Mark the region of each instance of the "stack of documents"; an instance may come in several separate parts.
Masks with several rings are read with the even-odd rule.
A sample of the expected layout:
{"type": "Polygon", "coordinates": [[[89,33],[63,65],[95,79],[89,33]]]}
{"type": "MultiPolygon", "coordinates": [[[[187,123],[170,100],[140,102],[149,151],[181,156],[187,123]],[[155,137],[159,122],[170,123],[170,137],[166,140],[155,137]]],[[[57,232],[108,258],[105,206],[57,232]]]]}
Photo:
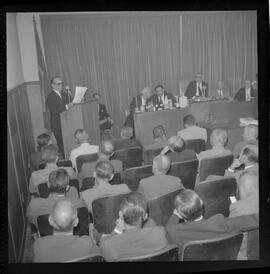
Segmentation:
{"type": "Polygon", "coordinates": [[[253,119],[255,118],[250,117],[246,117],[244,118],[240,118],[240,126],[243,127],[248,126],[246,125],[253,124],[258,125],[258,120],[253,119]]]}
{"type": "Polygon", "coordinates": [[[87,87],[80,87],[76,86],[75,91],[75,95],[73,101],[73,103],[81,103],[87,90],[87,87]]]}

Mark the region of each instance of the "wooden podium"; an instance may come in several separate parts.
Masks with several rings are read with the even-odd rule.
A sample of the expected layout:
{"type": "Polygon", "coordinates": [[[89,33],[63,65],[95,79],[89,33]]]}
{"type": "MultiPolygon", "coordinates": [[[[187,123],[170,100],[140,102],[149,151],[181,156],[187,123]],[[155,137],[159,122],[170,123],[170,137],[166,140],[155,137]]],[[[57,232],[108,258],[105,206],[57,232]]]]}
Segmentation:
{"type": "Polygon", "coordinates": [[[71,150],[78,146],[75,142],[74,134],[77,129],[84,129],[88,133],[90,142],[92,144],[99,145],[100,141],[100,135],[98,113],[97,100],[92,100],[82,103],[73,105],[69,110],[64,112],[60,114],[62,133],[63,143],[64,147],[65,159],[69,159],[70,153],[71,150]]]}

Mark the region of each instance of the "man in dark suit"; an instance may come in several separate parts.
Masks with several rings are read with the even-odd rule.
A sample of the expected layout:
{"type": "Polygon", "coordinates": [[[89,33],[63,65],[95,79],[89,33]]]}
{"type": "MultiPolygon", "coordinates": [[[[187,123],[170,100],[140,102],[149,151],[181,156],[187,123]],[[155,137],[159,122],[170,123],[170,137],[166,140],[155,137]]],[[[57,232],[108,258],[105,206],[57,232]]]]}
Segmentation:
{"type": "Polygon", "coordinates": [[[99,93],[95,92],[92,96],[93,98],[98,100],[98,112],[100,128],[100,131],[105,131],[103,130],[109,129],[113,126],[114,122],[110,116],[107,110],[105,105],[100,103],[99,101],[101,97],[101,96],[99,93]]]}
{"type": "Polygon", "coordinates": [[[188,86],[185,94],[188,99],[190,99],[195,96],[198,97],[208,97],[208,85],[207,83],[203,81],[203,77],[202,73],[197,73],[196,76],[195,81],[191,81],[188,86]]]}
{"type": "Polygon", "coordinates": [[[126,127],[130,127],[134,128],[134,120],[133,115],[135,112],[135,110],[141,110],[142,105],[144,108],[148,105],[150,96],[151,96],[151,91],[150,87],[144,87],[140,92],[140,94],[133,98],[130,104],[129,110],[129,114],[126,118],[124,125],[126,127]]]}
{"type": "Polygon", "coordinates": [[[240,101],[249,101],[253,96],[253,98],[256,97],[256,91],[252,85],[251,84],[250,80],[246,80],[245,83],[245,87],[240,88],[238,92],[235,94],[234,99],[240,101]]]}
{"type": "Polygon", "coordinates": [[[155,87],[155,91],[156,93],[151,96],[149,100],[149,101],[153,103],[153,105],[159,108],[160,107],[164,108],[162,107],[167,104],[168,104],[168,100],[172,100],[173,105],[173,107],[176,101],[175,97],[170,93],[166,91],[162,85],[158,85],[155,87]]]}
{"type": "Polygon", "coordinates": [[[64,112],[66,110],[72,105],[71,101],[72,99],[69,92],[69,95],[68,93],[64,91],[63,82],[61,78],[57,76],[56,76],[51,79],[51,83],[52,91],[47,97],[46,103],[48,108],[49,108],[51,118],[50,119],[51,124],[51,128],[54,134],[59,148],[59,152],[63,155],[64,155],[63,143],[61,126],[60,113],[64,112]]]}

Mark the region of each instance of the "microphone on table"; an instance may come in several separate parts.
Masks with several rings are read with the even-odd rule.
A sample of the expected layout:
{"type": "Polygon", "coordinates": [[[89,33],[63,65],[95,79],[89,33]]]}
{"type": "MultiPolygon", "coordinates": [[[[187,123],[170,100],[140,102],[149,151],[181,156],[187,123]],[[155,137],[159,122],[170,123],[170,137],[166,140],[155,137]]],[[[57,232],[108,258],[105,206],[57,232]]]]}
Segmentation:
{"type": "Polygon", "coordinates": [[[71,102],[71,98],[72,94],[71,95],[71,90],[70,86],[65,86],[64,90],[67,94],[68,95],[69,103],[71,102]]]}

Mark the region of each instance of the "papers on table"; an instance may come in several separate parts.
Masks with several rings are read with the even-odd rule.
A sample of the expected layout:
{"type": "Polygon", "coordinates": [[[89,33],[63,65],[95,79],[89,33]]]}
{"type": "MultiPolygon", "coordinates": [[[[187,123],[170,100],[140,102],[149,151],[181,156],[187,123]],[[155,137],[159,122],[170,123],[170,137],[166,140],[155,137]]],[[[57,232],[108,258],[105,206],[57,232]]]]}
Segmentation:
{"type": "Polygon", "coordinates": [[[243,127],[248,126],[246,125],[253,124],[258,125],[258,120],[253,119],[255,118],[249,117],[245,117],[247,118],[240,118],[240,126],[243,127]]]}
{"type": "Polygon", "coordinates": [[[80,87],[76,86],[75,91],[75,97],[74,95],[73,103],[81,103],[85,94],[86,90],[87,92],[87,87],[80,87]]]}

